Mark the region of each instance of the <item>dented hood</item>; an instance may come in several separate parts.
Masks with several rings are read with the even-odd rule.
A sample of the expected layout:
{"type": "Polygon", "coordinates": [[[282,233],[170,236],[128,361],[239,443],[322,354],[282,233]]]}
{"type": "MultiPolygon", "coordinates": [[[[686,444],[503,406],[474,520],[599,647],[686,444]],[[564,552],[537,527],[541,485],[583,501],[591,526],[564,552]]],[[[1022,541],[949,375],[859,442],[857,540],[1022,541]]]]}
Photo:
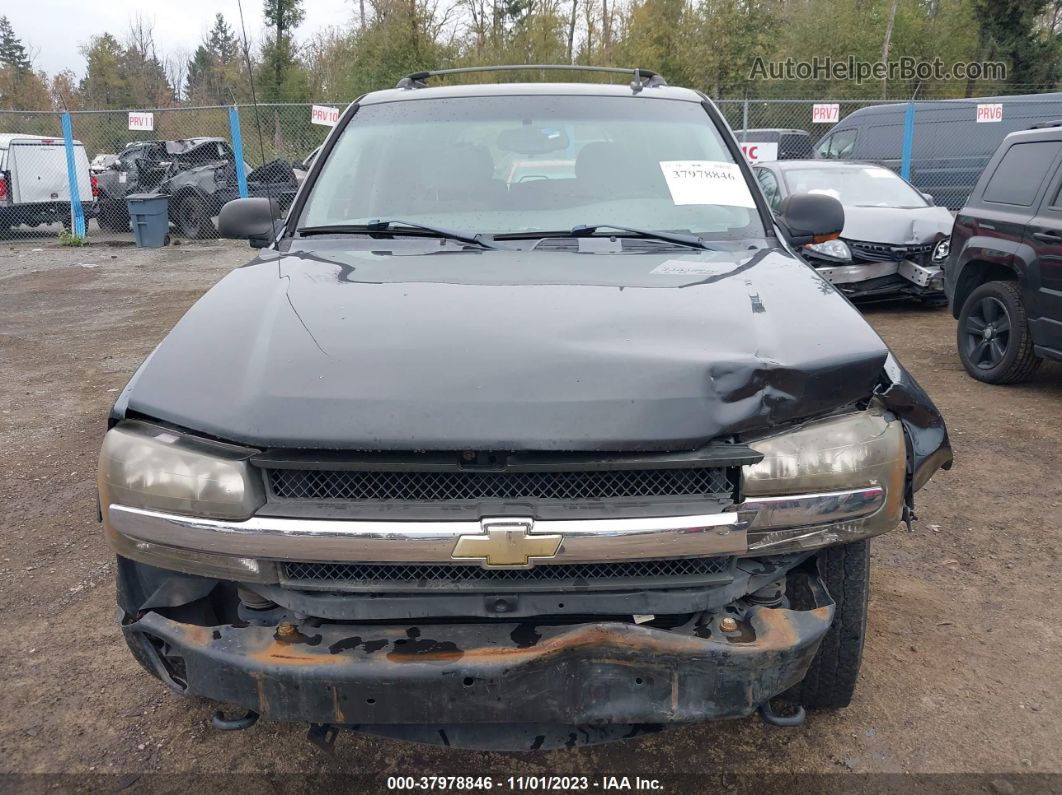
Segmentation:
{"type": "Polygon", "coordinates": [[[912,245],[932,243],[951,234],[954,218],[946,208],[934,206],[914,208],[873,207],[844,205],[845,221],[841,237],[850,240],[899,245],[912,245]]]}
{"type": "Polygon", "coordinates": [[[226,276],[194,305],[145,363],[124,394],[125,409],[218,437],[261,447],[376,449],[633,450],[688,449],[717,438],[818,415],[869,397],[881,378],[887,347],[849,303],[801,261],[778,249],[654,254],[582,254],[573,252],[464,251],[435,240],[380,241],[323,239],[285,253],[271,251],[226,276]]]}

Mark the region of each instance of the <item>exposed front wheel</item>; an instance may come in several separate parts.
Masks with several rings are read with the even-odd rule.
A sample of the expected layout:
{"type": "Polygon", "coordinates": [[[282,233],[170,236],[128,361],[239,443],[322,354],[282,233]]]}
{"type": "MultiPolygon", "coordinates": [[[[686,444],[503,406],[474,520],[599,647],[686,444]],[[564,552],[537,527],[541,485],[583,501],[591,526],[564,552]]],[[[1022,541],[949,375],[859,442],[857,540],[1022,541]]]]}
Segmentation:
{"type": "Polygon", "coordinates": [[[1041,361],[1034,353],[1020,286],[1016,282],[994,281],[980,286],[968,296],[960,312],[957,331],[957,346],[961,361],[969,374],[976,379],[987,383],[1000,384],[1016,383],[1027,379],[1035,372],[1041,361]]]}
{"type": "MultiPolygon", "coordinates": [[[[836,605],[833,623],[823,639],[804,679],[786,693],[785,700],[813,709],[836,709],[848,706],[852,699],[858,678],[865,636],[869,593],[870,541],[866,540],[827,548],[817,554],[817,564],[820,577],[836,605]]],[[[790,593],[790,600],[795,605],[800,601],[801,593],[790,593]]]]}
{"type": "Polygon", "coordinates": [[[189,195],[179,199],[174,216],[177,228],[182,236],[193,239],[199,239],[213,237],[216,233],[211,217],[204,203],[195,196],[189,195]]]}

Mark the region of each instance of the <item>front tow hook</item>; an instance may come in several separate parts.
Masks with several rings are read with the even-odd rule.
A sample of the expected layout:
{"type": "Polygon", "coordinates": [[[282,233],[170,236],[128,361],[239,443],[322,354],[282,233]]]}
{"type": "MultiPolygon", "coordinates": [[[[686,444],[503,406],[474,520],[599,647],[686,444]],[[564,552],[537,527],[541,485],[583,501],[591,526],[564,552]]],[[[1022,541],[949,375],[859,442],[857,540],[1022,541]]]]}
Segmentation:
{"type": "Polygon", "coordinates": [[[226,718],[223,712],[219,710],[215,712],[212,718],[212,724],[215,729],[222,731],[231,731],[244,730],[253,726],[259,718],[259,714],[253,711],[248,711],[243,717],[237,718],[226,718]]]}
{"type": "Polygon", "coordinates": [[[779,727],[798,727],[804,724],[806,717],[806,712],[803,706],[796,706],[795,711],[791,714],[787,715],[783,715],[776,713],[771,705],[770,701],[766,701],[759,706],[758,710],[760,715],[764,721],[771,725],[779,727]]]}

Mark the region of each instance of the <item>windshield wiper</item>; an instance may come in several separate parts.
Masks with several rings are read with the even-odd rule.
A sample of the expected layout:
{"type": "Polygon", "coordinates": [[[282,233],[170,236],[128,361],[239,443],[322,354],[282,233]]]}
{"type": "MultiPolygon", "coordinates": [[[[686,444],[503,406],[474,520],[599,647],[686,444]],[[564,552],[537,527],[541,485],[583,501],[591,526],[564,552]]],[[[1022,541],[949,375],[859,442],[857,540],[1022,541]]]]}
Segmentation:
{"type": "Polygon", "coordinates": [[[481,239],[480,235],[421,224],[398,219],[383,220],[377,219],[364,224],[339,224],[303,227],[296,230],[299,235],[303,236],[333,234],[365,234],[377,232],[398,232],[400,227],[434,237],[454,240],[485,249],[497,249],[497,247],[481,239]]]}
{"type": "Polygon", "coordinates": [[[496,239],[514,239],[544,237],[569,237],[576,238],[593,236],[596,231],[609,229],[629,234],[638,238],[658,240],[682,246],[706,250],[715,250],[698,237],[694,235],[661,231],[645,230],[609,224],[596,224],[594,225],[578,225],[568,230],[544,231],[533,231],[495,235],[496,239]]]}

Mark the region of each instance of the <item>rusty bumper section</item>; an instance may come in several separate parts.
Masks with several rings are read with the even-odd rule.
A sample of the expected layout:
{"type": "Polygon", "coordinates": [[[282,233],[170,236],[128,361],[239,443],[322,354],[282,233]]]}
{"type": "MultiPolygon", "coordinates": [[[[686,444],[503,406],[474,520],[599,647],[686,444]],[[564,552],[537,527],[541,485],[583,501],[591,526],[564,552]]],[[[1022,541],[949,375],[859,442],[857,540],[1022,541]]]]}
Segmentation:
{"type": "Polygon", "coordinates": [[[753,606],[694,621],[677,629],[661,629],[613,621],[557,626],[494,623],[406,626],[304,624],[286,638],[274,627],[246,625],[201,626],[178,623],[150,610],[123,628],[139,658],[182,692],[241,706],[271,719],[353,726],[367,724],[509,724],[513,723],[590,724],[669,723],[742,716],[801,680],[833,618],[833,606],[823,590],[815,608],[803,611],[753,606]],[[737,617],[737,630],[723,633],[719,621],[737,617]]]}

